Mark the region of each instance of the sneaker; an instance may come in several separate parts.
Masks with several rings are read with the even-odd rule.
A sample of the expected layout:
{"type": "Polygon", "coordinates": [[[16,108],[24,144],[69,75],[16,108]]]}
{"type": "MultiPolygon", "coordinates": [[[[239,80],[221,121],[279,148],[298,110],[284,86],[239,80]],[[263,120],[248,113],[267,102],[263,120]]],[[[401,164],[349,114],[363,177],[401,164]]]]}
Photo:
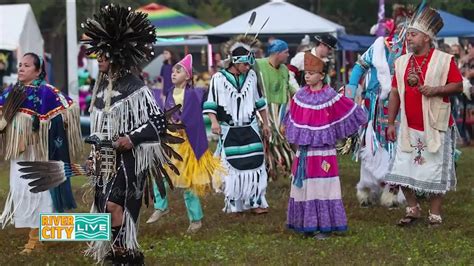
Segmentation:
{"type": "Polygon", "coordinates": [[[165,209],[167,210],[155,210],[148,220],[145,222],[148,224],[153,223],[159,220],[160,218],[169,213],[169,209],[165,209]]]}
{"type": "Polygon", "coordinates": [[[322,232],[318,233],[314,236],[314,239],[320,240],[324,240],[329,238],[330,236],[330,234],[328,233],[320,233],[322,232]]]}
{"type": "Polygon", "coordinates": [[[200,221],[194,221],[196,222],[191,222],[187,230],[187,233],[196,233],[202,226],[202,222],[200,221]]]}

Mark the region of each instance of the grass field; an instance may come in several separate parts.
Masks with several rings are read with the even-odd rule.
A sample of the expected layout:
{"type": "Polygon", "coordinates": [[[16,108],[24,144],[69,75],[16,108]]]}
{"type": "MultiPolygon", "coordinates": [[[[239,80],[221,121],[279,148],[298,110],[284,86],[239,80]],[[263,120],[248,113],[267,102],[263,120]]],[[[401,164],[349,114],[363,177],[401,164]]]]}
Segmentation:
{"type": "MultiPolygon", "coordinates": [[[[409,264],[413,265],[428,264],[463,264],[474,264],[474,168],[471,164],[474,160],[474,149],[464,149],[462,157],[458,165],[458,190],[447,195],[444,207],[444,225],[437,229],[428,229],[425,223],[420,223],[410,228],[398,228],[393,224],[404,214],[402,209],[389,211],[380,207],[362,209],[358,207],[354,188],[358,180],[358,164],[351,161],[349,157],[340,157],[341,178],[343,189],[343,197],[350,227],[347,234],[322,241],[313,240],[285,229],[286,208],[289,191],[289,181],[285,179],[270,183],[267,192],[267,198],[271,207],[269,215],[255,216],[251,214],[236,215],[226,215],[221,212],[223,205],[223,195],[210,195],[202,199],[205,216],[202,230],[193,236],[184,234],[188,224],[181,191],[172,192],[170,203],[171,213],[155,224],[147,225],[145,221],[153,211],[151,207],[142,209],[139,238],[148,265],[191,264],[252,264],[269,265],[298,264],[302,265],[317,264],[343,265],[348,264],[396,264],[409,264]]],[[[82,252],[85,248],[85,243],[57,242],[46,244],[44,251],[25,256],[17,255],[27,239],[27,230],[17,229],[10,226],[0,231],[0,265],[73,265],[94,264],[93,260],[83,257],[82,252]]],[[[74,189],[79,206],[78,212],[88,212],[90,204],[82,201],[84,178],[74,179],[74,189]]],[[[0,164],[0,201],[3,206],[8,188],[8,170],[5,164],[0,164]]],[[[424,216],[427,212],[426,202],[422,206],[424,216]]]]}

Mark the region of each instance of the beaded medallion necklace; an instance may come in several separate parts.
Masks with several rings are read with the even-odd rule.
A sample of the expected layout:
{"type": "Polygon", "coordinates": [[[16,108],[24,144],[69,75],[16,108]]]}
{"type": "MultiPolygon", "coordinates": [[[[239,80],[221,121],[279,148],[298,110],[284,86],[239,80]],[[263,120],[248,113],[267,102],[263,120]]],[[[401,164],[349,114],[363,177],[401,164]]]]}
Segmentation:
{"type": "Polygon", "coordinates": [[[420,81],[420,76],[422,79],[422,70],[423,66],[427,63],[428,57],[430,53],[428,52],[423,59],[421,66],[416,62],[414,55],[411,56],[410,61],[410,66],[408,74],[407,79],[408,84],[412,87],[415,87],[419,85],[420,81]],[[415,63],[416,63],[416,67],[415,68],[415,63]]]}

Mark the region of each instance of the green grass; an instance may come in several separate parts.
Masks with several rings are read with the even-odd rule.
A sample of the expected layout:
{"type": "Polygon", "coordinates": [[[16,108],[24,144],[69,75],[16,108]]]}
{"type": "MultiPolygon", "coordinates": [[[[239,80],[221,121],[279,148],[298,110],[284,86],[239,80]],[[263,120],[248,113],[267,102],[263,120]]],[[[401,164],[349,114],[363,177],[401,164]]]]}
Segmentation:
{"type": "MultiPolygon", "coordinates": [[[[143,206],[141,217],[139,239],[148,265],[163,264],[260,264],[268,265],[297,264],[407,264],[413,265],[428,264],[474,264],[474,228],[472,224],[474,213],[474,169],[470,165],[474,160],[474,149],[464,149],[458,168],[458,188],[456,192],[449,193],[444,204],[444,225],[437,229],[428,229],[425,223],[420,223],[410,228],[398,228],[394,224],[403,214],[403,209],[390,211],[380,207],[365,209],[359,208],[355,195],[355,186],[358,180],[358,165],[345,156],[340,158],[341,178],[343,189],[343,197],[350,227],[348,233],[322,241],[306,238],[285,228],[286,208],[289,191],[289,181],[283,179],[269,184],[267,198],[271,207],[269,215],[255,216],[249,213],[241,215],[226,215],[222,213],[223,201],[222,195],[210,195],[202,199],[205,216],[202,230],[196,234],[191,236],[184,234],[188,223],[181,191],[175,191],[171,193],[170,205],[171,213],[155,224],[149,225],[144,223],[153,210],[143,206]]],[[[10,226],[0,231],[0,246],[3,251],[0,255],[0,264],[33,264],[37,265],[92,264],[92,260],[83,257],[84,243],[67,243],[63,242],[47,243],[45,252],[24,256],[17,255],[27,238],[27,230],[17,229],[10,226]]],[[[80,178],[73,181],[77,201],[80,206],[77,212],[87,212],[90,205],[81,199],[85,189],[81,187],[86,179],[80,178]]],[[[0,191],[8,191],[8,170],[3,163],[0,172],[0,191]]],[[[422,205],[425,216],[427,212],[427,205],[425,201],[422,205]]],[[[2,193],[0,197],[3,205],[6,194],[2,193]]]]}

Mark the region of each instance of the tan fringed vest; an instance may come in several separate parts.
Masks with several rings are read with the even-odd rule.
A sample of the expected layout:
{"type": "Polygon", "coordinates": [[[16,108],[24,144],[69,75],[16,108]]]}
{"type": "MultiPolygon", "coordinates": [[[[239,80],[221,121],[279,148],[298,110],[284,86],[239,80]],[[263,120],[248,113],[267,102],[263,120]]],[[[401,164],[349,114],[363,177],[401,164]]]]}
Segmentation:
{"type": "MultiPolygon", "coordinates": [[[[449,122],[450,112],[450,103],[443,102],[443,97],[430,97],[422,96],[422,106],[423,114],[424,134],[428,152],[436,153],[441,145],[440,131],[447,131],[449,122]]],[[[410,144],[410,139],[405,109],[405,75],[412,53],[409,53],[400,57],[395,61],[395,65],[397,84],[401,102],[400,107],[401,115],[400,134],[399,140],[403,152],[412,152],[413,148],[410,144]]],[[[433,87],[446,85],[452,55],[442,52],[438,50],[434,50],[431,58],[428,64],[424,84],[425,85],[433,87]]]]}

